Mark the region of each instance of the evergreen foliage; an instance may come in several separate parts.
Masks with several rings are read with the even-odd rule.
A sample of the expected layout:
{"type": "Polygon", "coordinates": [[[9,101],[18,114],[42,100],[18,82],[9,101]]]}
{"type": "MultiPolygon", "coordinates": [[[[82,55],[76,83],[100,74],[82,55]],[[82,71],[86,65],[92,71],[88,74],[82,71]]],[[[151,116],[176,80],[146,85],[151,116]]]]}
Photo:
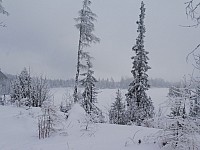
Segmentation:
{"type": "Polygon", "coordinates": [[[152,118],[154,114],[153,110],[154,110],[153,104],[151,98],[147,96],[146,92],[149,88],[150,87],[148,83],[148,76],[146,72],[151,68],[148,66],[148,62],[149,58],[147,56],[148,52],[144,50],[144,35],[146,31],[145,28],[144,22],[145,14],[145,9],[144,4],[142,1],[140,11],[141,9],[141,13],[139,16],[139,21],[137,21],[138,26],[138,30],[137,31],[139,34],[136,40],[136,44],[135,45],[132,49],[135,53],[135,54],[136,55],[131,58],[133,61],[133,65],[131,73],[132,73],[134,78],[132,82],[130,83],[129,87],[128,92],[126,95],[127,107],[127,111],[128,119],[130,122],[134,122],[137,125],[141,125],[143,121],[147,119],[152,118]]]}
{"type": "Polygon", "coordinates": [[[20,83],[22,98],[30,98],[31,83],[31,79],[32,80],[30,76],[30,72],[28,72],[26,68],[24,68],[18,77],[19,83],[20,83]]]}
{"type": "Polygon", "coordinates": [[[13,93],[12,91],[11,96],[13,100],[13,101],[18,103],[18,107],[19,106],[23,103],[25,105],[29,105],[30,101],[29,103],[31,92],[31,80],[32,80],[29,73],[28,72],[26,68],[24,68],[18,77],[17,75],[16,78],[13,82],[12,86],[13,90],[12,89],[13,93]]]}
{"type": "MultiPolygon", "coordinates": [[[[126,89],[128,88],[130,83],[133,79],[132,77],[130,78],[126,77],[126,78],[123,77],[119,80],[121,81],[115,81],[112,77],[110,78],[98,78],[98,82],[96,83],[96,87],[99,89],[126,89]]],[[[74,84],[75,80],[73,79],[69,79],[65,80],[61,79],[47,79],[48,84],[50,88],[68,87],[74,87],[74,84]]],[[[174,85],[178,85],[181,83],[170,82],[166,81],[163,79],[158,78],[152,79],[150,78],[148,81],[151,87],[166,88],[168,88],[174,85]]],[[[12,76],[11,80],[13,78],[12,76]]]]}
{"type": "Polygon", "coordinates": [[[81,80],[80,81],[81,86],[84,88],[82,95],[82,96],[83,97],[78,99],[82,99],[81,103],[84,109],[89,117],[91,121],[96,122],[104,122],[104,117],[101,110],[94,104],[97,103],[97,94],[98,94],[96,86],[97,80],[94,76],[94,71],[92,69],[93,66],[91,61],[92,57],[90,57],[89,53],[87,53],[86,64],[86,72],[81,74],[84,78],[81,80]]]}
{"type": "Polygon", "coordinates": [[[12,97],[12,103],[16,102],[17,100],[19,103],[22,98],[20,82],[19,83],[18,77],[15,78],[17,79],[13,81],[12,86],[11,99],[12,97]]]}
{"type": "Polygon", "coordinates": [[[82,74],[80,74],[86,78],[84,78],[80,81],[81,85],[85,88],[84,89],[82,96],[83,96],[83,100],[82,104],[86,112],[90,114],[93,109],[95,109],[94,104],[95,103],[97,102],[97,96],[98,92],[96,90],[95,84],[97,81],[95,77],[93,76],[94,72],[92,69],[92,66],[91,59],[92,58],[88,57],[86,62],[87,64],[87,72],[82,74]]]}
{"type": "Polygon", "coordinates": [[[116,93],[116,98],[114,99],[116,99],[114,103],[113,103],[109,112],[109,122],[112,124],[122,124],[122,125],[126,124],[125,108],[125,104],[123,103],[123,99],[121,93],[122,92],[118,89],[116,93]]]}

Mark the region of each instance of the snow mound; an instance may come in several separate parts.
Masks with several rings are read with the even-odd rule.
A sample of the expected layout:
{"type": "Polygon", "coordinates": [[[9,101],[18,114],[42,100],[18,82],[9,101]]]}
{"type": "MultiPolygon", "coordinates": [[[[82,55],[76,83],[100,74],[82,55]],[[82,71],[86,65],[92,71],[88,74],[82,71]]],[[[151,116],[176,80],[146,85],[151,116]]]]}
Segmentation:
{"type": "Polygon", "coordinates": [[[77,130],[77,131],[81,129],[81,125],[83,124],[86,117],[86,113],[84,109],[80,106],[81,105],[77,103],[73,105],[71,110],[69,112],[69,116],[67,120],[68,127],[69,131],[72,131],[77,130]]]}

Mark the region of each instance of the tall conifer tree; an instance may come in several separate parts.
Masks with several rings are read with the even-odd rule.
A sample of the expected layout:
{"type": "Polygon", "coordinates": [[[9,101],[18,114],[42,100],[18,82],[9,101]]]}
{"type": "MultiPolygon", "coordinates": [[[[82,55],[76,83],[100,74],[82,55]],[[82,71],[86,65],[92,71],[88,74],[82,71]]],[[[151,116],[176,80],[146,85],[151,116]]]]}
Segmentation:
{"type": "Polygon", "coordinates": [[[76,75],[75,80],[74,97],[74,102],[77,102],[78,100],[78,89],[80,70],[82,68],[86,68],[88,67],[81,63],[81,60],[86,58],[88,57],[87,53],[83,51],[84,48],[90,46],[91,43],[94,43],[99,42],[100,39],[93,34],[94,28],[94,23],[92,22],[96,21],[96,14],[92,12],[91,8],[90,10],[91,1],[89,0],[83,0],[83,6],[81,10],[79,12],[79,16],[74,20],[78,22],[76,25],[76,26],[79,31],[79,37],[78,50],[77,67],[76,75]]]}
{"type": "Polygon", "coordinates": [[[147,55],[148,53],[144,48],[144,42],[145,32],[146,32],[144,23],[145,13],[145,9],[144,4],[145,3],[141,2],[141,7],[140,9],[141,13],[139,16],[139,21],[135,22],[138,24],[138,29],[137,31],[139,34],[136,40],[136,43],[132,49],[135,53],[135,56],[132,57],[133,62],[133,66],[131,72],[133,74],[134,80],[130,83],[129,87],[128,92],[126,95],[127,107],[127,112],[129,121],[134,123],[137,125],[141,125],[143,121],[147,119],[152,118],[154,114],[153,111],[154,109],[153,104],[150,97],[147,96],[146,92],[149,88],[150,86],[148,83],[148,76],[146,72],[151,68],[148,65],[148,61],[149,59],[147,55]]]}

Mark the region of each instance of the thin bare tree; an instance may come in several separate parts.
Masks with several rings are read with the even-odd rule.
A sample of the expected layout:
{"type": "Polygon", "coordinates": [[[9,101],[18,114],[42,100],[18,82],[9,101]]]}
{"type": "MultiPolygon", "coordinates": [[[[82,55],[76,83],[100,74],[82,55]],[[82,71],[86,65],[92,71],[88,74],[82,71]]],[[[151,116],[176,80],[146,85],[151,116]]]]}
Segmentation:
{"type": "Polygon", "coordinates": [[[92,42],[93,43],[96,43],[100,41],[100,39],[93,34],[94,28],[94,23],[92,22],[96,21],[97,14],[96,16],[95,12],[94,14],[90,8],[91,2],[90,0],[83,0],[83,6],[81,10],[79,12],[79,16],[74,20],[78,22],[76,25],[76,26],[79,31],[79,38],[78,49],[77,68],[75,80],[74,95],[74,102],[77,102],[78,100],[78,88],[80,71],[81,67],[83,69],[87,67],[85,65],[81,63],[81,60],[85,58],[88,58],[88,53],[83,51],[83,49],[90,46],[92,42]]]}

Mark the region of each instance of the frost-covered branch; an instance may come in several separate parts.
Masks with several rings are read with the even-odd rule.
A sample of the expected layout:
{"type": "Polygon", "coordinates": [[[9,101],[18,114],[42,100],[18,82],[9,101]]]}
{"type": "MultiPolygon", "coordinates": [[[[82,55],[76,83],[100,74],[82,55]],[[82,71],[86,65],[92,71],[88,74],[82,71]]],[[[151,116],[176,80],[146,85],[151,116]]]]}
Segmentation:
{"type": "Polygon", "coordinates": [[[187,17],[189,17],[196,23],[193,25],[187,27],[197,27],[200,23],[200,16],[199,14],[200,2],[196,2],[195,0],[191,0],[185,3],[186,7],[186,13],[187,17]]]}
{"type": "MultiPolygon", "coordinates": [[[[200,23],[200,2],[196,0],[189,0],[191,1],[187,1],[185,4],[186,6],[185,8],[187,17],[191,19],[193,22],[194,20],[194,24],[192,25],[182,26],[185,27],[198,27],[200,23]]],[[[200,45],[199,43],[188,55],[186,59],[187,59],[188,62],[188,57],[192,54],[198,49],[199,49],[200,45]]]]}
{"type": "Polygon", "coordinates": [[[8,16],[9,14],[2,5],[2,0],[0,0],[0,13],[1,13],[8,16]]]}
{"type": "MultiPolygon", "coordinates": [[[[2,13],[4,15],[8,16],[9,14],[2,5],[2,0],[0,0],[0,13],[2,13]]],[[[0,22],[0,27],[6,27],[6,25],[2,22],[0,22]]]]}

